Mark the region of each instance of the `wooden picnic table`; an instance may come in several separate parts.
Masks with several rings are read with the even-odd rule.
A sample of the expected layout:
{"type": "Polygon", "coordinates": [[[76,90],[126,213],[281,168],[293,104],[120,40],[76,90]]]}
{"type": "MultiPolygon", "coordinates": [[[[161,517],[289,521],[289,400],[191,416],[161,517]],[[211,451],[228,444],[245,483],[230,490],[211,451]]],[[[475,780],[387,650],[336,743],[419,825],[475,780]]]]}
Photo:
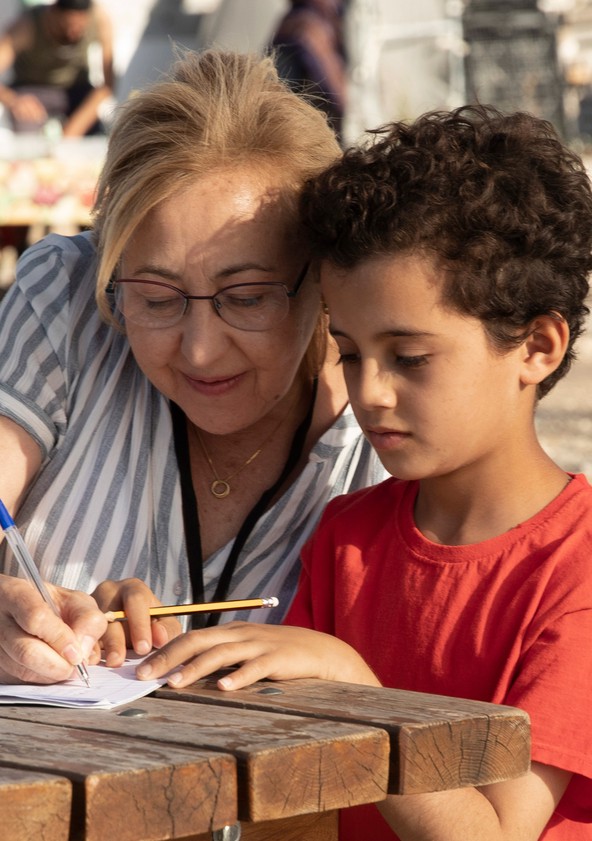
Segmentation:
{"type": "Polygon", "coordinates": [[[243,841],[334,841],[337,837],[337,809],[382,800],[387,793],[416,793],[490,783],[517,776],[528,771],[530,752],[528,715],[515,708],[404,691],[314,680],[261,682],[238,692],[220,692],[211,677],[179,691],[166,688],[115,710],[87,710],[34,706],[0,706],[0,811],[3,837],[11,841],[103,841],[112,837],[122,841],[157,841],[161,839],[212,840],[212,832],[236,825],[243,841]]]}

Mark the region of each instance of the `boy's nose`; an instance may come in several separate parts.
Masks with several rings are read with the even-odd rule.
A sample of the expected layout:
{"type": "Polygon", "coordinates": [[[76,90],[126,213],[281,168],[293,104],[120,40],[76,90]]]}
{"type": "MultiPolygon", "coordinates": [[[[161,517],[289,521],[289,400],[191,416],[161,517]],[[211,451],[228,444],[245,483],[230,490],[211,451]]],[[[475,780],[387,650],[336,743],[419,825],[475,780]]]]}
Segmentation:
{"type": "Polygon", "coordinates": [[[394,408],[397,404],[397,393],[391,376],[380,368],[374,361],[362,364],[355,400],[363,409],[370,410],[376,407],[394,408]]]}

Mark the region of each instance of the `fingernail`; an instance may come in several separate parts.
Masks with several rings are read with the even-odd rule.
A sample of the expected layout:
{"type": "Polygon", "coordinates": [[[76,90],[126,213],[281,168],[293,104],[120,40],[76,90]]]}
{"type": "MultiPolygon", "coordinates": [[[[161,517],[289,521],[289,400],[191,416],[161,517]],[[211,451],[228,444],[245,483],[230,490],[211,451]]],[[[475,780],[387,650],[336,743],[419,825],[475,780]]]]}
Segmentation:
{"type": "Polygon", "coordinates": [[[96,641],[94,637],[86,635],[81,639],[80,648],[82,653],[83,659],[88,659],[93,651],[96,641]]]}
{"type": "Polygon", "coordinates": [[[182,673],[180,672],[176,672],[178,673],[174,673],[168,677],[167,681],[169,685],[176,686],[181,682],[182,678],[182,673]]]}
{"type": "Polygon", "coordinates": [[[227,676],[223,677],[218,680],[218,684],[221,688],[225,689],[229,689],[232,687],[232,683],[233,683],[232,679],[230,676],[227,676]]]}
{"type": "Polygon", "coordinates": [[[143,655],[148,654],[151,649],[150,643],[146,640],[141,640],[136,643],[135,649],[137,654],[143,655]]]}
{"type": "Polygon", "coordinates": [[[62,652],[62,656],[72,665],[76,665],[80,664],[83,658],[79,649],[73,644],[68,644],[62,652]]]}
{"type": "Polygon", "coordinates": [[[144,663],[137,667],[136,672],[137,677],[141,679],[145,679],[149,677],[153,673],[153,669],[152,665],[148,663],[144,663]]]}
{"type": "Polygon", "coordinates": [[[112,651],[105,654],[105,665],[110,668],[117,668],[122,665],[122,659],[120,654],[116,651],[112,651]]]}

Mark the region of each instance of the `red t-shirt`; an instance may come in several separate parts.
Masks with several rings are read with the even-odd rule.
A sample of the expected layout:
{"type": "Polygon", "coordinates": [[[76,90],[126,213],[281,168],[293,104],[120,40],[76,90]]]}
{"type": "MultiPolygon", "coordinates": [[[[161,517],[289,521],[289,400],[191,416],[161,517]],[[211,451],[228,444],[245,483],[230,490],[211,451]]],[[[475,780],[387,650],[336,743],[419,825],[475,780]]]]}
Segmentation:
{"type": "MultiPolygon", "coordinates": [[[[362,655],[384,685],[416,691],[503,703],[528,711],[532,722],[532,759],[575,773],[554,815],[541,836],[545,841],[592,840],[592,489],[583,476],[575,476],[560,495],[534,517],[499,536],[481,543],[461,546],[440,545],[427,540],[414,525],[413,510],[418,484],[391,479],[371,488],[337,498],[329,504],[313,537],[303,549],[303,568],[299,590],[284,623],[314,628],[334,635],[349,643],[362,655]]],[[[341,819],[340,841],[358,841],[362,838],[393,841],[394,835],[373,805],[343,811],[341,819]]]]}

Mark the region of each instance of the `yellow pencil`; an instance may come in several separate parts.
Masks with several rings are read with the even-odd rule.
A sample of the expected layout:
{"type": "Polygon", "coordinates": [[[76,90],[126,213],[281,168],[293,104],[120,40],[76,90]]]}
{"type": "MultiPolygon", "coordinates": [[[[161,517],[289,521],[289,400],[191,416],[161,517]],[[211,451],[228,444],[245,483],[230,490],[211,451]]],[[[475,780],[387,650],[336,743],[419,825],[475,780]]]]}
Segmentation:
{"type": "MultiPolygon", "coordinates": [[[[148,612],[151,617],[177,616],[203,612],[218,612],[247,609],[264,608],[273,608],[279,604],[279,600],[275,597],[259,598],[197,604],[159,606],[151,607],[148,612]]],[[[118,611],[109,611],[104,614],[108,622],[123,621],[128,618],[124,610],[118,611]]]]}

